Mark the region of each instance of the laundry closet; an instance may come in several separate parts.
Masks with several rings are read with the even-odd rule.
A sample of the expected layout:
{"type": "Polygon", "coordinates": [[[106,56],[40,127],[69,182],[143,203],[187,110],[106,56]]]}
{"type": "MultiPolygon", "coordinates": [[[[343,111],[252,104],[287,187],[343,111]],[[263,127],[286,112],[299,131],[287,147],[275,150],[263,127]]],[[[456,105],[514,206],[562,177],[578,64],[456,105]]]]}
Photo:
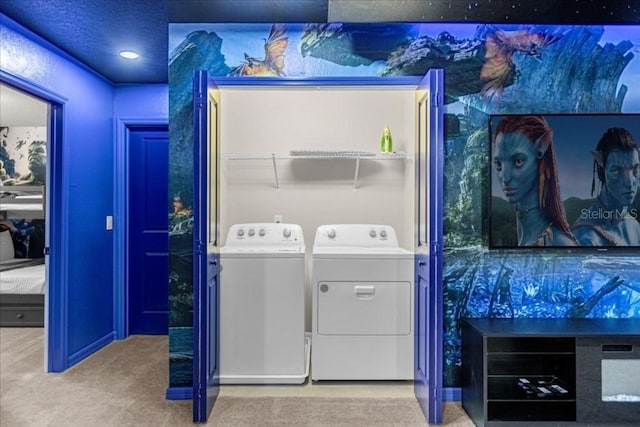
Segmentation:
{"type": "Polygon", "coordinates": [[[306,305],[305,331],[311,331],[311,255],[316,229],[323,224],[382,224],[391,226],[396,230],[400,247],[411,249],[414,244],[414,171],[415,111],[416,87],[394,86],[284,86],[237,86],[220,88],[220,153],[221,162],[220,207],[220,234],[223,246],[230,226],[237,223],[278,222],[298,224],[302,227],[307,254],[306,305]],[[380,154],[380,141],[385,125],[391,130],[393,153],[380,154]]]}
{"type": "Polygon", "coordinates": [[[429,332],[441,330],[441,288],[428,284],[441,282],[442,182],[442,70],[432,70],[423,78],[400,78],[381,83],[375,79],[348,79],[321,81],[276,80],[256,82],[209,78],[206,72],[196,72],[194,81],[195,135],[195,195],[199,202],[194,212],[194,409],[194,420],[204,419],[217,393],[217,384],[297,384],[337,380],[414,380],[411,387],[429,419],[440,420],[441,389],[441,335],[429,332]],[[297,355],[288,367],[279,362],[294,351],[297,355]]]}

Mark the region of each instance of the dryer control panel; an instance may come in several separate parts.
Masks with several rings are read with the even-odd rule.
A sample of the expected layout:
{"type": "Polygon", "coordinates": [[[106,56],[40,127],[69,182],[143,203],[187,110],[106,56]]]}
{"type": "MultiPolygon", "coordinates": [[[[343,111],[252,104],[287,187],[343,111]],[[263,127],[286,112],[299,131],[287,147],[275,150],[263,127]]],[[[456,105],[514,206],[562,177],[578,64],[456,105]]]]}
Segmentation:
{"type": "Polygon", "coordinates": [[[314,244],[315,247],[347,247],[368,248],[372,247],[387,248],[394,248],[399,246],[396,234],[393,227],[388,225],[360,224],[333,224],[319,226],[316,232],[314,244]]]}
{"type": "Polygon", "coordinates": [[[299,247],[304,246],[304,240],[301,226],[296,224],[272,223],[246,223],[244,224],[234,224],[229,229],[226,242],[226,246],[241,247],[247,246],[292,247],[299,247]]]}

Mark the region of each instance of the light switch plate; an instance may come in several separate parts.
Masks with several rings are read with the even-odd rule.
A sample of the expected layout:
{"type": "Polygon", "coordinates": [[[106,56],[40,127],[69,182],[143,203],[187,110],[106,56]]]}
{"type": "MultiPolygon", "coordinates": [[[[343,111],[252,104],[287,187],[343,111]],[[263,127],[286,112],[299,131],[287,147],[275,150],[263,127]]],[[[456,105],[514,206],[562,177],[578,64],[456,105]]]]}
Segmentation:
{"type": "Polygon", "coordinates": [[[113,228],[113,217],[111,216],[106,216],[106,230],[112,230],[113,228]]]}

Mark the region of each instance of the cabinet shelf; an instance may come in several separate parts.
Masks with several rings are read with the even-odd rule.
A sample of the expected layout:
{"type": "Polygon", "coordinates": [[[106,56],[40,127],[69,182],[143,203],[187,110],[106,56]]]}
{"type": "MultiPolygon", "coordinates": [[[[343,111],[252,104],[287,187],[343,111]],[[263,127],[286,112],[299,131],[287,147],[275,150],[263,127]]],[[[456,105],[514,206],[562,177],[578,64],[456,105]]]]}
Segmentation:
{"type": "Polygon", "coordinates": [[[637,425],[640,418],[640,405],[607,402],[603,398],[609,389],[616,389],[615,393],[637,390],[637,364],[640,359],[640,319],[485,319],[462,319],[462,406],[478,427],[530,425],[544,426],[599,425],[637,425]],[[608,362],[614,362],[607,372],[608,362]]]}
{"type": "Polygon", "coordinates": [[[558,402],[576,402],[575,398],[488,398],[486,402],[503,402],[501,403],[508,402],[531,402],[542,403],[547,402],[551,403],[558,402]]]}
{"type": "Polygon", "coordinates": [[[572,422],[576,420],[575,337],[541,336],[519,336],[515,334],[508,336],[495,336],[489,327],[486,331],[478,331],[466,320],[463,324],[463,373],[465,384],[463,388],[463,406],[479,426],[491,425],[495,422],[543,422],[547,421],[564,422],[572,422]]]}
{"type": "Polygon", "coordinates": [[[504,422],[510,422],[509,424],[517,422],[524,422],[524,425],[533,424],[540,425],[539,422],[555,422],[551,425],[565,425],[560,422],[575,422],[576,418],[576,402],[567,400],[565,401],[522,400],[518,401],[487,401],[487,414],[488,424],[504,422]]]}
{"type": "Polygon", "coordinates": [[[299,159],[322,160],[351,159],[355,159],[355,173],[353,187],[355,191],[358,187],[358,180],[360,160],[400,160],[408,158],[405,153],[401,151],[387,154],[363,151],[331,150],[293,150],[288,153],[265,152],[261,153],[227,153],[223,154],[223,158],[227,160],[271,160],[273,167],[275,189],[279,190],[278,168],[276,160],[292,160],[299,159]]]}
{"type": "Polygon", "coordinates": [[[488,390],[487,401],[538,401],[542,402],[561,401],[570,401],[575,400],[575,390],[567,385],[566,381],[553,375],[504,375],[498,376],[488,375],[487,382],[488,390]],[[541,393],[540,387],[544,388],[547,393],[541,393]],[[523,387],[522,380],[527,381],[523,387]]]}
{"type": "Polygon", "coordinates": [[[536,356],[555,355],[573,355],[576,353],[567,351],[565,352],[561,351],[557,352],[553,351],[528,352],[520,351],[511,352],[505,351],[489,351],[487,354],[488,357],[495,356],[505,356],[503,355],[518,356],[522,355],[525,356],[533,356],[538,357],[536,356]]]}

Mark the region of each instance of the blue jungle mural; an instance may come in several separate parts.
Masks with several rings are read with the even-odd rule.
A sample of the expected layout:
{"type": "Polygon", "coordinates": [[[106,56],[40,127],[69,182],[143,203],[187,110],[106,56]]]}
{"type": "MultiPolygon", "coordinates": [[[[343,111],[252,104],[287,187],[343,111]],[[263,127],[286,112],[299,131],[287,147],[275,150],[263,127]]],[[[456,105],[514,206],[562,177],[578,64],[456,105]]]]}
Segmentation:
{"type": "MultiPolygon", "coordinates": [[[[445,69],[445,266],[444,277],[445,307],[445,387],[460,386],[460,339],[459,320],[463,317],[640,317],[640,254],[636,251],[602,253],[567,249],[488,249],[491,179],[489,116],[497,114],[608,113],[640,113],[640,26],[577,26],[457,24],[331,24],[169,24],[170,139],[170,190],[173,206],[170,216],[170,387],[187,387],[192,385],[192,260],[193,143],[192,70],[203,69],[217,77],[266,77],[293,78],[422,76],[432,66],[445,69]]],[[[604,130],[572,144],[584,151],[593,150],[604,130]]]]}

